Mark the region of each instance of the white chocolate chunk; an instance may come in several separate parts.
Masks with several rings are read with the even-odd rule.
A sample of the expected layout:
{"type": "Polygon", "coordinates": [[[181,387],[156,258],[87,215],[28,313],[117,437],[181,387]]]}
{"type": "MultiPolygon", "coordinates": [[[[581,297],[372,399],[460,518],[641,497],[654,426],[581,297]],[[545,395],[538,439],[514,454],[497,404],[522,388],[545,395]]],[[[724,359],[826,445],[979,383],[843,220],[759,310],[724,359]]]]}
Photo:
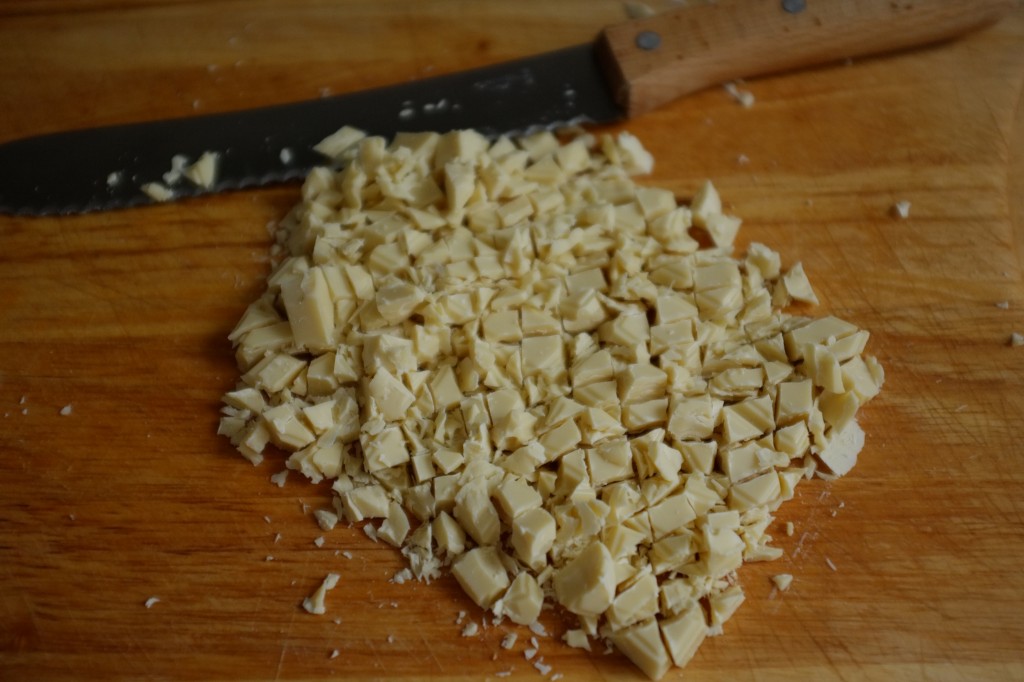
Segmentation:
{"type": "Polygon", "coordinates": [[[547,461],[552,461],[558,457],[574,449],[581,442],[582,434],[574,421],[568,420],[541,436],[539,442],[546,454],[547,461]]]}
{"type": "Polygon", "coordinates": [[[406,416],[407,411],[415,401],[415,396],[407,389],[403,383],[383,368],[378,370],[367,386],[367,394],[376,404],[385,420],[393,422],[403,420],[406,416]]]}
{"type": "Polygon", "coordinates": [[[556,534],[556,526],[554,518],[546,510],[539,508],[532,508],[515,517],[512,524],[512,535],[510,541],[518,558],[536,571],[546,563],[546,556],[554,541],[556,534]]]}
{"type": "Polygon", "coordinates": [[[854,394],[862,404],[870,400],[879,393],[881,386],[877,378],[865,360],[858,355],[841,365],[841,371],[844,389],[854,394]]]}
{"type": "Polygon", "coordinates": [[[629,403],[646,401],[661,398],[665,395],[667,384],[667,374],[659,368],[649,364],[631,364],[617,374],[617,383],[619,399],[621,403],[629,403]]]}
{"type": "Polygon", "coordinates": [[[824,344],[830,339],[841,339],[858,331],[854,325],[832,316],[827,316],[807,323],[784,333],[785,348],[791,360],[799,360],[803,358],[802,352],[806,346],[816,344],[824,344]]]}
{"type": "Polygon", "coordinates": [[[173,191],[165,185],[158,182],[149,182],[140,186],[141,191],[155,201],[160,202],[170,201],[175,196],[173,191]]]}
{"type": "Polygon", "coordinates": [[[602,536],[602,541],[616,560],[631,556],[636,550],[637,545],[645,539],[645,534],[633,529],[620,525],[616,525],[604,529],[602,536]]]}
{"type": "Polygon", "coordinates": [[[389,505],[388,514],[381,526],[378,530],[377,535],[393,546],[397,547],[401,547],[410,529],[409,519],[399,503],[392,501],[389,505]]]}
{"type": "Polygon", "coordinates": [[[559,602],[571,612],[583,615],[599,616],[610,606],[615,595],[615,574],[613,560],[607,548],[601,542],[591,542],[578,556],[554,573],[554,588],[559,602]]]}
{"type": "Polygon", "coordinates": [[[676,438],[680,440],[699,440],[709,437],[714,429],[715,415],[714,405],[709,394],[698,397],[673,399],[670,418],[666,429],[676,438]]]}
{"type": "Polygon", "coordinates": [[[719,213],[710,213],[704,219],[704,228],[711,237],[716,247],[722,248],[729,247],[733,244],[742,222],[741,219],[719,213]]]}
{"type": "Polygon", "coordinates": [[[263,422],[274,437],[275,441],[287,447],[298,449],[306,446],[315,439],[315,434],[307,427],[297,411],[291,404],[286,403],[266,410],[261,415],[263,422]]]}
{"type": "Polygon", "coordinates": [[[632,454],[628,443],[625,439],[605,441],[586,451],[588,468],[592,484],[596,486],[603,485],[631,477],[633,473],[633,463],[632,454]]]}
{"type": "Polygon", "coordinates": [[[634,347],[638,344],[646,344],[650,337],[650,329],[648,321],[645,315],[637,314],[623,314],[603,324],[599,328],[600,339],[605,343],[629,347],[634,347]]]}
{"type": "Polygon", "coordinates": [[[911,202],[906,200],[899,200],[893,204],[890,212],[895,217],[901,219],[906,219],[910,216],[911,202]]]}
{"type": "Polygon", "coordinates": [[[477,486],[467,486],[460,490],[456,496],[454,512],[454,516],[470,536],[480,545],[495,545],[499,538],[501,526],[497,511],[491,502],[486,491],[481,489],[477,486]]]}
{"type": "Polygon", "coordinates": [[[526,481],[517,477],[508,477],[498,486],[495,492],[495,498],[507,519],[514,519],[527,510],[540,507],[542,503],[539,493],[526,481]]]}
{"type": "Polygon", "coordinates": [[[434,520],[432,524],[432,532],[440,550],[451,556],[462,554],[465,550],[466,534],[462,527],[446,512],[442,511],[434,520]]]}
{"type": "Polygon", "coordinates": [[[819,303],[818,299],[813,290],[803,268],[802,263],[797,263],[782,276],[782,283],[789,296],[795,300],[815,305],[819,303]]]}
{"type": "Polygon", "coordinates": [[[562,340],[559,336],[552,335],[524,338],[521,345],[523,374],[527,377],[540,376],[557,381],[566,371],[564,351],[562,340]]]}
{"type": "Polygon", "coordinates": [[[745,599],[745,595],[737,584],[715,595],[712,595],[709,601],[710,605],[711,625],[714,628],[720,628],[736,611],[745,599]]]}
{"type": "Polygon", "coordinates": [[[184,169],[183,174],[189,181],[198,186],[207,189],[212,188],[216,180],[220,156],[218,152],[205,151],[196,162],[184,169]]]}
{"type": "Polygon", "coordinates": [[[658,585],[654,574],[646,574],[616,596],[607,614],[610,625],[615,629],[620,629],[655,616],[658,608],[658,585]]]}
{"type": "Polygon", "coordinates": [[[827,446],[818,455],[819,459],[828,467],[831,472],[838,476],[842,476],[849,472],[856,463],[858,455],[863,447],[865,439],[865,434],[857,422],[851,419],[842,431],[833,434],[827,446]]]}
{"type": "Polygon", "coordinates": [[[729,496],[729,505],[731,509],[745,511],[754,507],[766,505],[778,498],[781,493],[781,486],[778,474],[772,471],[732,486],[729,496]]]}
{"type": "Polygon", "coordinates": [[[444,165],[445,194],[447,201],[447,208],[450,213],[454,213],[465,208],[475,189],[475,173],[472,165],[464,161],[452,161],[444,165]]]}
{"type": "Polygon", "coordinates": [[[408,462],[410,457],[405,440],[400,429],[394,426],[388,426],[375,435],[363,434],[360,438],[362,445],[367,471],[374,472],[408,462]]]}
{"type": "Polygon", "coordinates": [[[611,634],[611,639],[616,648],[624,654],[652,680],[658,680],[667,672],[672,662],[662,639],[657,620],[652,618],[646,621],[618,631],[611,634]]]}
{"type": "Polygon", "coordinates": [[[725,406],[722,410],[722,434],[728,443],[736,443],[760,437],[767,431],[774,428],[773,408],[771,399],[768,395],[755,398],[749,398],[734,404],[725,406]]]}
{"type": "Polygon", "coordinates": [[[586,632],[581,629],[569,629],[563,634],[563,639],[570,647],[575,648],[583,649],[587,651],[592,651],[589,639],[586,632]]]}
{"type": "Polygon", "coordinates": [[[793,577],[791,574],[781,573],[783,574],[777,574],[771,577],[771,580],[779,591],[787,591],[792,583],[793,577]]]}
{"type": "Polygon", "coordinates": [[[622,409],[622,421],[629,431],[639,431],[666,424],[668,416],[668,398],[662,398],[624,405],[622,409]]]}
{"type": "Polygon", "coordinates": [[[389,509],[389,501],[385,489],[378,485],[371,485],[357,488],[343,492],[340,497],[341,505],[346,519],[352,523],[358,522],[368,518],[383,518],[387,516],[389,509]]]}
{"type": "Polygon", "coordinates": [[[790,424],[797,420],[808,418],[813,406],[812,389],[812,383],[806,380],[779,383],[775,405],[776,423],[780,425],[790,424]]]}
{"type": "Polygon", "coordinates": [[[592,384],[609,380],[614,377],[614,370],[611,355],[607,350],[600,350],[573,364],[571,372],[572,383],[575,389],[592,384]]]}
{"type": "Polygon", "coordinates": [[[661,621],[660,625],[662,634],[674,664],[679,667],[683,667],[690,661],[705,638],[707,633],[707,625],[703,611],[700,605],[695,603],[686,610],[661,621]]]}
{"type": "Polygon", "coordinates": [[[453,564],[452,573],[465,592],[481,607],[487,609],[503,594],[510,584],[506,570],[499,556],[498,550],[493,547],[477,547],[460,556],[453,564]]]}
{"type": "MultiPolygon", "coordinates": [[[[661,575],[680,568],[684,565],[693,562],[696,549],[691,534],[685,531],[678,534],[666,536],[652,543],[649,557],[652,567],[656,574],[661,575]]],[[[732,555],[721,555],[719,547],[711,547],[709,561],[719,561],[722,557],[732,555]]],[[[712,566],[712,573],[724,573],[731,569],[720,570],[712,566]]],[[[735,551],[736,565],[742,558],[739,551],[735,551]]]]}
{"type": "Polygon", "coordinates": [[[680,494],[666,498],[648,510],[653,538],[657,540],[666,535],[676,532],[694,520],[696,516],[686,495],[680,494]]]}
{"type": "Polygon", "coordinates": [[[351,149],[366,137],[365,133],[349,126],[345,126],[323,139],[313,147],[314,150],[323,155],[332,159],[341,159],[345,153],[351,149]]]}
{"type": "Polygon", "coordinates": [[[463,395],[451,366],[446,366],[439,369],[429,382],[434,404],[440,408],[449,409],[462,403],[463,395]]]}
{"type": "Polygon", "coordinates": [[[578,138],[566,144],[561,146],[555,151],[555,158],[559,165],[566,174],[571,175],[577,174],[582,172],[589,168],[591,161],[590,156],[583,138],[578,138]]]}
{"type": "Polygon", "coordinates": [[[281,295],[291,326],[292,333],[295,343],[310,350],[323,350],[334,346],[335,312],[327,281],[322,268],[314,267],[304,273],[294,275],[281,282],[281,295]]]}
{"type": "Polygon", "coordinates": [[[486,339],[492,342],[514,342],[522,339],[523,331],[520,324],[518,311],[506,310],[492,313],[485,317],[483,323],[483,332],[486,339]]]}
{"type": "Polygon", "coordinates": [[[332,573],[328,573],[318,588],[307,598],[303,602],[303,608],[309,613],[316,615],[321,615],[326,612],[325,601],[326,593],[336,587],[340,578],[339,574],[332,573]]]}
{"type": "Polygon", "coordinates": [[[543,593],[534,576],[527,572],[521,572],[516,577],[502,599],[502,612],[507,615],[513,622],[524,625],[528,625],[537,621],[543,601],[543,593]]]}
{"type": "Polygon", "coordinates": [[[717,191],[714,187],[710,180],[706,180],[698,190],[691,201],[690,210],[692,211],[694,223],[700,227],[705,227],[708,216],[721,214],[722,208],[721,200],[717,191]]]}
{"type": "Polygon", "coordinates": [[[816,344],[810,344],[805,346],[802,353],[804,360],[802,371],[814,381],[815,385],[834,393],[840,393],[844,391],[844,386],[841,367],[838,360],[827,347],[816,344]]]}

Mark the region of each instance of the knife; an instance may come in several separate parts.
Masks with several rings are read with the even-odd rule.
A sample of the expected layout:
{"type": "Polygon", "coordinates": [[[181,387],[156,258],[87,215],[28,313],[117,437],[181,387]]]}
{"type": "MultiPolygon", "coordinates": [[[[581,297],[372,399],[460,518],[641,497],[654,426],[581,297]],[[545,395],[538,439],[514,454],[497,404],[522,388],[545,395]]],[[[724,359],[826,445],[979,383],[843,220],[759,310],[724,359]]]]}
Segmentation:
{"type": "Polygon", "coordinates": [[[321,140],[345,124],[387,138],[400,131],[476,129],[491,137],[578,124],[604,124],[639,115],[690,93],[728,81],[922,45],[954,37],[996,21],[1016,5],[1015,0],[719,0],[713,3],[684,7],[605,28],[594,42],[475,70],[309,101],[242,111],[63,132],[17,140],[0,145],[0,212],[18,215],[67,214],[133,206],[155,201],[139,188],[149,182],[161,183],[172,166],[194,161],[207,151],[217,154],[216,177],[206,188],[182,178],[169,184],[174,199],[297,179],[330,161],[312,148],[321,140]]]}

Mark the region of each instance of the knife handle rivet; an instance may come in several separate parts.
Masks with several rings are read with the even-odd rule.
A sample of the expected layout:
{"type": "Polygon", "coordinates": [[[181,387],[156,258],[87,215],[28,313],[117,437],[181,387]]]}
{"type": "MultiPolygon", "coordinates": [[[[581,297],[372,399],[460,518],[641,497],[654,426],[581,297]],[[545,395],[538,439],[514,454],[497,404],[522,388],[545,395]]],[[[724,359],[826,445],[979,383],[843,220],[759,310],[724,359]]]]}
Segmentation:
{"type": "Polygon", "coordinates": [[[647,51],[655,50],[660,46],[661,40],[660,35],[656,32],[647,30],[641,32],[636,36],[635,43],[638,48],[647,51]]]}
{"type": "Polygon", "coordinates": [[[782,0],[782,8],[788,13],[793,14],[797,14],[806,9],[806,0],[782,0]]]}

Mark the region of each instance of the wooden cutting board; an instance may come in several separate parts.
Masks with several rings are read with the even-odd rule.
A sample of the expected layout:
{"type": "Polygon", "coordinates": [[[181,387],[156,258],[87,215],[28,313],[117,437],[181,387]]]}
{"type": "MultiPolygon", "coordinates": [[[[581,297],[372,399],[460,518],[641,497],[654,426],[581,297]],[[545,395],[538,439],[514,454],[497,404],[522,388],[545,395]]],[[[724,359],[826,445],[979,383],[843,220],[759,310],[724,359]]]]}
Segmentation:
{"type": "MultiPolygon", "coordinates": [[[[691,680],[1024,680],[1024,397],[1024,348],[1009,347],[1010,333],[1024,330],[1024,12],[1018,11],[994,28],[942,46],[749,82],[757,103],[747,110],[716,88],[627,123],[658,159],[650,182],[688,198],[705,176],[714,179],[731,210],[745,219],[740,242],[761,241],[781,251],[785,263],[803,262],[821,300],[821,308],[871,330],[870,348],[889,372],[884,392],[861,413],[868,440],[859,465],[842,481],[806,483],[777,516],[796,525],[794,537],[775,531],[784,559],[742,568],[748,599],[721,636],[708,641],[684,674],[691,680]],[[768,576],[785,571],[796,577],[788,593],[773,592],[768,576]],[[897,199],[913,203],[908,220],[889,215],[897,199]]],[[[401,563],[395,551],[345,527],[327,534],[323,548],[309,511],[328,502],[327,490],[291,477],[282,489],[269,483],[278,461],[253,469],[215,432],[220,396],[237,378],[226,334],[261,287],[268,270],[268,222],[280,218],[298,198],[295,185],[126,211],[54,219],[0,218],[0,679],[485,679],[511,669],[513,679],[539,679],[518,644],[512,653],[498,647],[507,625],[464,640],[456,619],[482,617],[450,578],[429,585],[389,583],[401,563]],[[342,575],[323,618],[301,612],[300,602],[330,570],[342,575]]],[[[582,42],[625,14],[618,0],[463,2],[338,1],[9,0],[0,7],[0,141],[42,132],[288,101],[430,75],[582,42]]],[[[541,637],[541,655],[564,680],[641,678],[620,655],[589,654],[541,637]]],[[[543,620],[556,636],[565,628],[549,612],[543,620]]]]}

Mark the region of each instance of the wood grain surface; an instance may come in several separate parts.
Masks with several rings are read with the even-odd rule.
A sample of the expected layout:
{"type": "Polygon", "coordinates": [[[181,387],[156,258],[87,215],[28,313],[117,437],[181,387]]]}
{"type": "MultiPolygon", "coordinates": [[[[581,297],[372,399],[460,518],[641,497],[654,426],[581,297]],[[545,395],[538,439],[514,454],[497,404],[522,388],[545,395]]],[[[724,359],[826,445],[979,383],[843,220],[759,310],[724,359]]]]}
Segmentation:
{"type": "MultiPolygon", "coordinates": [[[[740,570],[748,602],[675,680],[1024,680],[1024,348],[1009,347],[1010,333],[1024,331],[1024,10],[993,27],[948,44],[748,82],[757,102],[747,110],[717,87],[623,124],[654,152],[658,167],[647,181],[688,198],[705,177],[713,178],[732,211],[745,218],[740,245],[757,240],[781,251],[785,264],[802,260],[821,300],[820,309],[872,330],[869,348],[888,369],[884,391],[861,415],[869,439],[858,466],[844,480],[806,483],[777,516],[796,525],[794,537],[775,532],[786,557],[740,570]],[[773,593],[768,577],[784,571],[796,576],[788,593],[773,593]],[[890,216],[896,200],[913,202],[908,220],[890,216]]],[[[280,461],[253,468],[215,433],[220,396],[237,377],[226,334],[263,285],[270,241],[266,228],[298,199],[293,185],[118,212],[45,219],[0,217],[0,680],[162,679],[483,679],[511,669],[513,679],[541,679],[521,652],[501,650],[502,625],[465,640],[455,622],[460,611],[481,615],[449,577],[429,585],[389,583],[401,563],[396,551],[346,527],[330,532],[322,549],[312,543],[321,533],[308,512],[329,500],[328,491],[292,477],[282,489],[269,482],[280,461]],[[342,574],[324,617],[308,616],[299,604],[329,570],[342,574]]],[[[0,6],[0,141],[56,130],[289,101],[422,77],[590,40],[602,26],[626,18],[619,1],[410,2],[365,0],[8,0],[0,6]]],[[[589,654],[542,637],[540,654],[565,680],[642,678],[620,655],[589,654]]],[[[551,612],[543,620],[556,636],[565,628],[551,612]]]]}

